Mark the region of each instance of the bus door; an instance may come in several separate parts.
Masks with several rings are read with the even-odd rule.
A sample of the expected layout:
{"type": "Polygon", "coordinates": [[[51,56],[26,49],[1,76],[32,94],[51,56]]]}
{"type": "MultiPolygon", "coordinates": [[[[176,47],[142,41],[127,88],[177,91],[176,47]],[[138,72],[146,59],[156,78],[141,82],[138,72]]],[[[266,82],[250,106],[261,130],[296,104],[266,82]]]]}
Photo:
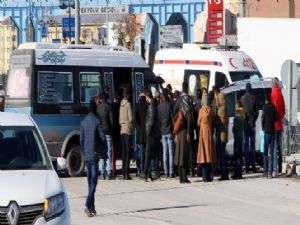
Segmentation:
{"type": "Polygon", "coordinates": [[[134,81],[133,79],[134,85],[133,83],[134,88],[133,99],[136,104],[138,101],[139,96],[142,92],[144,88],[145,83],[144,82],[144,70],[140,69],[135,69],[133,73],[134,73],[134,81]]]}
{"type": "Polygon", "coordinates": [[[112,101],[112,99],[115,93],[114,77],[114,73],[113,68],[104,68],[103,77],[103,90],[108,92],[109,96],[109,101],[112,101]]]}
{"type": "Polygon", "coordinates": [[[114,91],[118,96],[122,97],[123,90],[125,89],[129,92],[131,97],[133,96],[132,93],[133,82],[132,81],[132,68],[130,67],[117,67],[113,68],[113,79],[114,91]]]}

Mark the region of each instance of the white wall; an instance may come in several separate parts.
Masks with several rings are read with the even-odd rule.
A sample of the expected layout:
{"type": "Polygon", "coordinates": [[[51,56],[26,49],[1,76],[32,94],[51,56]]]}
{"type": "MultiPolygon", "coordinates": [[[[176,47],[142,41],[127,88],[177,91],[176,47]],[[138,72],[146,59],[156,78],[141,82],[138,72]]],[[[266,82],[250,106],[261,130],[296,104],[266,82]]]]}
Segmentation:
{"type": "Polygon", "coordinates": [[[300,53],[300,19],[279,19],[269,18],[271,19],[263,18],[238,18],[237,24],[238,36],[238,44],[242,50],[249,54],[253,58],[264,77],[272,77],[276,76],[279,78],[281,77],[280,73],[283,62],[287,59],[291,59],[295,60],[296,55],[300,53]]]}

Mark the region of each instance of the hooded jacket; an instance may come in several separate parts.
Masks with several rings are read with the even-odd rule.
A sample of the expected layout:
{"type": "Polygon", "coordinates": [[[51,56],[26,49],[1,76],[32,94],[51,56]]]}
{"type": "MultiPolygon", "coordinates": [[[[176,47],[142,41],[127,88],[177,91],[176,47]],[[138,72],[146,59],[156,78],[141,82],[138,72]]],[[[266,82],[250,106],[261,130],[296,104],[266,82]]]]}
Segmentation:
{"type": "Polygon", "coordinates": [[[259,114],[258,109],[258,107],[256,99],[254,95],[250,93],[251,90],[251,85],[249,85],[250,87],[246,86],[246,92],[241,98],[241,100],[240,100],[245,110],[245,118],[247,127],[254,128],[255,128],[255,124],[259,114]]]}
{"type": "Polygon", "coordinates": [[[275,123],[275,130],[277,131],[281,131],[282,129],[282,120],[285,115],[285,104],[284,99],[281,90],[282,89],[278,86],[272,88],[271,97],[271,101],[273,105],[276,109],[278,114],[278,117],[275,123]]]}

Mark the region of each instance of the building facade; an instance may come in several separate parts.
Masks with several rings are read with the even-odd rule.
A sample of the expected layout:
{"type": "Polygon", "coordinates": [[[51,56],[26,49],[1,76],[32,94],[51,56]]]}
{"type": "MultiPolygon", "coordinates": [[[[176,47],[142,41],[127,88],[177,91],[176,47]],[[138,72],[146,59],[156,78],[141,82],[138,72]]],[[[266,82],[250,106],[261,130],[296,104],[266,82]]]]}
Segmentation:
{"type": "Polygon", "coordinates": [[[10,58],[11,52],[17,48],[19,43],[18,41],[19,37],[18,36],[19,30],[16,24],[12,18],[10,17],[0,17],[0,76],[6,75],[9,69],[10,58]]]}

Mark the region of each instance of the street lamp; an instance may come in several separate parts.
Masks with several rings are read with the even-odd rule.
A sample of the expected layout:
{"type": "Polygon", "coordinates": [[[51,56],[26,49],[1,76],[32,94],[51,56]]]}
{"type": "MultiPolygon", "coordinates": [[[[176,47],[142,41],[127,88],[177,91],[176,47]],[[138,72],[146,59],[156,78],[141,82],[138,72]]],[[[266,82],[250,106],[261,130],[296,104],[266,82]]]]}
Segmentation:
{"type": "Polygon", "coordinates": [[[68,16],[69,18],[68,20],[69,24],[68,22],[69,34],[69,41],[71,44],[71,8],[75,9],[75,1],[73,0],[60,0],[59,8],[60,7],[62,9],[67,9],[68,7],[68,16]]]}

